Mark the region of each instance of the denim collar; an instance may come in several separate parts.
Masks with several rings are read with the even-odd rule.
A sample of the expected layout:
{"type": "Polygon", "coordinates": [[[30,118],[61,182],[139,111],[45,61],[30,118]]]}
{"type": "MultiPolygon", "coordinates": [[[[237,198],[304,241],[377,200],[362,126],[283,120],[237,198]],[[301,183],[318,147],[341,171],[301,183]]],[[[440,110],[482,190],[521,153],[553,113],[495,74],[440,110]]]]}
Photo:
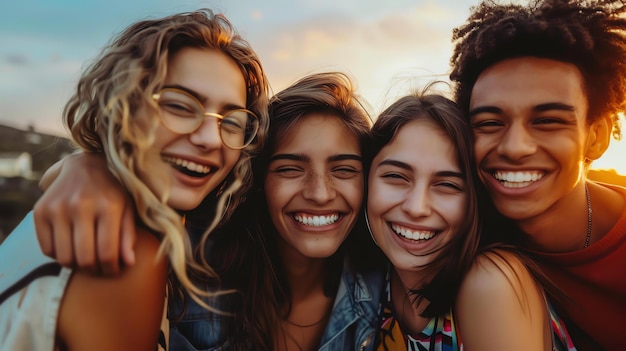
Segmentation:
{"type": "Polygon", "coordinates": [[[384,280],[384,268],[382,269],[369,272],[353,272],[346,260],[344,262],[342,276],[337,292],[331,316],[321,341],[320,350],[331,343],[335,339],[342,336],[348,327],[357,322],[361,324],[363,328],[372,329],[376,328],[378,323],[378,315],[380,307],[380,297],[384,280]]]}

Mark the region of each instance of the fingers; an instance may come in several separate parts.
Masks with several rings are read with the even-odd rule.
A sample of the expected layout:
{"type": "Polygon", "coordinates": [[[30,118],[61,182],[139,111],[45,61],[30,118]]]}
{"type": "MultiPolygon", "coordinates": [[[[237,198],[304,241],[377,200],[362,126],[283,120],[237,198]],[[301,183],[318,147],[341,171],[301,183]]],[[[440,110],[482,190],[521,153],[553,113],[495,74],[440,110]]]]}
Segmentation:
{"type": "MultiPolygon", "coordinates": [[[[76,213],[76,215],[71,217],[73,230],[70,236],[73,242],[73,253],[76,266],[81,270],[93,274],[98,274],[99,268],[97,264],[95,238],[96,235],[93,221],[88,214],[76,213]]],[[[91,210],[86,212],[89,213],[91,210]]]]}
{"type": "Polygon", "coordinates": [[[55,258],[54,241],[51,224],[48,219],[51,217],[45,213],[45,208],[43,209],[40,208],[40,204],[41,203],[37,202],[34,207],[33,212],[35,227],[38,240],[41,249],[44,254],[50,257],[55,258]]]}
{"type": "Polygon", "coordinates": [[[56,215],[51,218],[51,223],[53,230],[53,241],[55,257],[54,257],[59,264],[66,267],[73,267],[75,262],[74,257],[74,251],[72,239],[72,227],[71,223],[68,219],[67,215],[56,215]]]}
{"type": "Polygon", "coordinates": [[[134,262],[133,248],[135,239],[134,214],[130,200],[119,183],[109,172],[104,157],[96,154],[81,154],[67,157],[61,168],[49,173],[53,179],[49,187],[40,198],[34,208],[34,216],[38,239],[43,252],[57,260],[61,265],[99,274],[114,275],[119,273],[120,255],[124,256],[125,263],[130,264],[134,262]],[[124,241],[121,245],[120,230],[124,230],[124,241]]]}
{"type": "Polygon", "coordinates": [[[136,239],[136,226],[134,216],[134,211],[128,205],[124,211],[124,215],[122,220],[121,233],[122,236],[121,241],[121,252],[123,261],[126,265],[130,266],[135,263],[135,254],[134,250],[136,239]]]}
{"type": "Polygon", "coordinates": [[[72,226],[68,209],[64,206],[60,206],[56,199],[42,196],[36,203],[34,207],[34,218],[37,237],[43,253],[48,256],[54,259],[63,266],[72,268],[75,264],[74,253],[74,249],[72,239],[72,226]]]}
{"type": "Polygon", "coordinates": [[[120,269],[119,264],[119,234],[121,223],[122,214],[117,214],[111,215],[108,213],[104,213],[99,216],[96,223],[97,251],[97,258],[101,271],[105,275],[117,275],[120,269]]]}

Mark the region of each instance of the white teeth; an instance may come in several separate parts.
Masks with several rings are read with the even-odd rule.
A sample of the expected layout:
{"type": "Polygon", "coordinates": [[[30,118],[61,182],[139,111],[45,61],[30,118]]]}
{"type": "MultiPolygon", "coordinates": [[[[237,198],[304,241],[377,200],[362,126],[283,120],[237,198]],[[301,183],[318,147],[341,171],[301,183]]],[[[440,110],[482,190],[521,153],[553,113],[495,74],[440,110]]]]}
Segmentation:
{"type": "Polygon", "coordinates": [[[504,187],[513,188],[522,188],[530,185],[534,182],[540,180],[543,176],[545,172],[538,171],[516,172],[510,172],[498,171],[493,173],[493,176],[502,183],[504,187]]]}
{"type": "Polygon", "coordinates": [[[211,169],[209,166],[205,166],[197,163],[179,158],[167,156],[162,156],[162,159],[166,162],[185,168],[191,171],[204,174],[208,174],[211,169]]]}
{"type": "Polygon", "coordinates": [[[339,214],[333,214],[326,216],[315,216],[295,215],[294,218],[300,223],[310,226],[323,226],[332,224],[336,222],[339,218],[339,214]]]}
{"type": "Polygon", "coordinates": [[[426,240],[430,239],[436,235],[435,231],[412,231],[406,228],[398,226],[399,225],[392,224],[392,228],[394,232],[403,237],[407,239],[414,240],[426,240]]]}

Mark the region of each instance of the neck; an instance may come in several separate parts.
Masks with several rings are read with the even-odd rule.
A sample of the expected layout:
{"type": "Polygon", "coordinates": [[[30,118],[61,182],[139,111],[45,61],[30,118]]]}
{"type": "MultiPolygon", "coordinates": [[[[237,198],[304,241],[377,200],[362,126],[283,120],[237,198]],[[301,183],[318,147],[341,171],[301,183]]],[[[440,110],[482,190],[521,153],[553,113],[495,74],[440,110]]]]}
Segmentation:
{"type": "Polygon", "coordinates": [[[391,281],[394,282],[395,281],[404,291],[408,293],[410,289],[415,289],[428,282],[427,273],[424,269],[414,270],[406,271],[408,270],[399,270],[393,267],[391,274],[391,281]]]}
{"type": "Polygon", "coordinates": [[[314,350],[318,347],[330,315],[334,298],[325,295],[324,288],[328,273],[326,258],[309,258],[305,257],[292,248],[288,248],[284,245],[279,248],[283,269],[290,293],[289,315],[285,316],[276,334],[277,350],[314,350]]]}
{"type": "MultiPolygon", "coordinates": [[[[518,222],[520,229],[526,234],[527,246],[532,249],[538,251],[558,253],[569,252],[579,250],[584,247],[588,231],[589,222],[587,197],[585,189],[585,181],[583,180],[568,194],[556,202],[546,211],[534,217],[518,222]]],[[[592,235],[594,234],[592,225],[592,235]]]]}
{"type": "Polygon", "coordinates": [[[323,293],[324,285],[328,275],[325,258],[312,258],[304,257],[293,249],[289,250],[281,247],[279,251],[281,256],[281,262],[287,283],[291,292],[291,300],[293,301],[306,298],[308,296],[319,293],[323,293]]]}
{"type": "Polygon", "coordinates": [[[392,306],[399,323],[405,331],[414,334],[421,332],[426,326],[429,320],[420,315],[424,310],[428,303],[425,299],[418,304],[416,299],[420,297],[409,291],[420,287],[429,280],[423,271],[399,271],[394,268],[391,273],[390,280],[391,296],[392,306]]]}

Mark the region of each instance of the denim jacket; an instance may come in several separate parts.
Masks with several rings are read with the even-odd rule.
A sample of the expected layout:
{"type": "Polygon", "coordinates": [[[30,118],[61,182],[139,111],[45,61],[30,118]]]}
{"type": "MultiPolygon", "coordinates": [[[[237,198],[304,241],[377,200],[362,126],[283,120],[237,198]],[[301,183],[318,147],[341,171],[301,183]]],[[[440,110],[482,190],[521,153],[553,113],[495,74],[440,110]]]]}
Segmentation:
{"type": "Polygon", "coordinates": [[[374,349],[374,340],[379,326],[380,300],[384,289],[385,273],[384,267],[366,272],[353,273],[345,263],[342,276],[331,315],[320,343],[319,351],[346,351],[353,350],[357,351],[374,349]]]}
{"type": "MultiPolygon", "coordinates": [[[[379,320],[380,299],[384,288],[384,268],[355,274],[350,270],[348,265],[344,263],[344,268],[331,315],[320,344],[319,351],[373,350],[373,343],[379,320]]],[[[194,350],[215,351],[228,350],[226,336],[221,333],[220,316],[207,310],[185,295],[186,307],[179,301],[170,301],[168,308],[168,316],[170,320],[170,350],[194,350]],[[184,307],[185,312],[181,319],[177,319],[184,307]]],[[[220,307],[219,299],[208,302],[212,306],[220,307]]]]}
{"type": "MultiPolygon", "coordinates": [[[[168,306],[168,318],[170,321],[170,333],[169,338],[171,351],[219,351],[228,349],[227,338],[221,331],[222,316],[207,310],[196,302],[185,293],[184,296],[185,304],[179,299],[170,299],[168,306]],[[181,313],[184,309],[184,313],[181,318],[181,313]]],[[[218,308],[222,305],[219,297],[211,300],[204,300],[210,306],[218,308]]]]}

